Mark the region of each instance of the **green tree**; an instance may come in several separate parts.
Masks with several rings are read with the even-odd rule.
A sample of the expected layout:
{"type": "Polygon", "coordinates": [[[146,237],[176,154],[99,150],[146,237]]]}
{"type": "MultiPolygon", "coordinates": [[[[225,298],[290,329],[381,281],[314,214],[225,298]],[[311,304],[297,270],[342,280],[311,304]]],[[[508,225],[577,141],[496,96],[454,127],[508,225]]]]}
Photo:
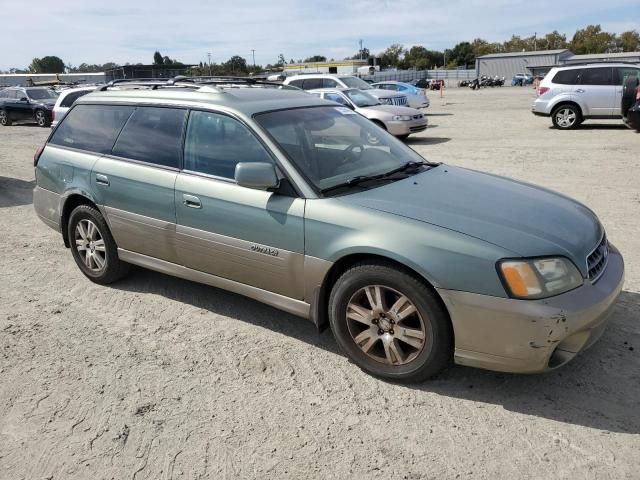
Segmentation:
{"type": "Polygon", "coordinates": [[[538,39],[537,50],[546,50],[563,49],[568,47],[566,35],[559,33],[556,29],[552,32],[548,33],[542,38],[538,39]]]}
{"type": "Polygon", "coordinates": [[[154,53],[153,62],[154,65],[160,65],[164,64],[164,59],[160,52],[158,51],[157,51],[154,53]]]}
{"type": "Polygon", "coordinates": [[[29,68],[29,73],[64,73],[65,69],[65,65],[63,60],[56,56],[46,56],[42,58],[34,58],[29,68]]]}
{"type": "Polygon", "coordinates": [[[380,57],[380,60],[383,67],[398,67],[400,63],[402,57],[405,51],[403,45],[399,44],[392,44],[384,51],[380,57]]]}
{"type": "Polygon", "coordinates": [[[310,57],[309,57],[304,60],[304,62],[323,62],[327,61],[327,58],[325,56],[319,55],[314,55],[310,57]]]}
{"type": "Polygon", "coordinates": [[[635,29],[630,31],[626,31],[617,36],[616,42],[618,49],[624,52],[634,52],[640,50],[640,35],[635,29]]]}
{"type": "Polygon", "coordinates": [[[248,72],[246,60],[238,55],[234,55],[221,66],[229,73],[244,73],[248,72]]]}
{"type": "Polygon", "coordinates": [[[589,25],[581,30],[576,31],[570,43],[570,49],[576,54],[589,54],[606,53],[615,48],[615,35],[607,32],[603,32],[600,25],[589,25]]]}
{"type": "Polygon", "coordinates": [[[286,62],[284,55],[281,52],[278,57],[278,61],[277,64],[280,65],[284,65],[286,62]]]}
{"type": "Polygon", "coordinates": [[[451,51],[450,61],[449,65],[454,66],[465,66],[473,64],[475,61],[475,56],[472,45],[468,42],[461,42],[454,46],[454,47],[451,51]]]}

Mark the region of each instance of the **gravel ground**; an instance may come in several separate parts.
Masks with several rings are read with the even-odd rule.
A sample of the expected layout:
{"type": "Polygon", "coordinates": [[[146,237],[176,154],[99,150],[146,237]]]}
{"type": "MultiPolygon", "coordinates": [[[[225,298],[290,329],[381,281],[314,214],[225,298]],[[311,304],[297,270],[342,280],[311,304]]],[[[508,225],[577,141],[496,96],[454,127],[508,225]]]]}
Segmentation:
{"type": "Polygon", "coordinates": [[[140,269],[110,287],[96,286],[83,277],[57,234],[37,220],[31,205],[33,151],[48,135],[45,130],[25,125],[0,129],[0,479],[116,479],[383,478],[387,479],[510,478],[632,479],[640,476],[640,221],[639,136],[616,121],[588,124],[572,132],[550,130],[550,121],[529,114],[533,94],[531,89],[505,88],[478,91],[449,89],[443,99],[432,94],[429,130],[409,140],[409,144],[430,159],[488,171],[540,184],[577,198],[595,210],[627,261],[627,281],[607,331],[597,345],[562,369],[543,375],[517,376],[455,366],[435,380],[411,387],[386,383],[364,374],[339,352],[329,330],[318,336],[312,324],[230,293],[140,269]]]}

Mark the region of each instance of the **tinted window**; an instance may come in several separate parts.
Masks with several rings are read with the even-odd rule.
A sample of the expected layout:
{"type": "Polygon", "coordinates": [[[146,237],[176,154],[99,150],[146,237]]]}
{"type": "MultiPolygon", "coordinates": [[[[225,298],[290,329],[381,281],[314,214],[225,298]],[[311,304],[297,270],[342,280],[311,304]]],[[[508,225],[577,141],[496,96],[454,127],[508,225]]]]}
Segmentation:
{"type": "Polygon", "coordinates": [[[58,126],[50,142],[52,144],[76,148],[99,153],[109,153],[120,130],[133,111],[135,107],[121,106],[91,105],[79,105],[72,109],[58,126]]]}
{"type": "Polygon", "coordinates": [[[582,71],[581,78],[581,84],[586,85],[612,85],[612,68],[587,68],[582,71]]]}
{"type": "Polygon", "coordinates": [[[0,91],[0,98],[6,98],[7,96],[7,92],[5,91],[0,91]]]}
{"type": "Polygon", "coordinates": [[[49,89],[28,89],[27,92],[29,98],[36,100],[40,100],[52,98],[57,98],[58,94],[54,91],[49,89]]]}
{"type": "Polygon", "coordinates": [[[322,80],[322,84],[323,88],[336,88],[339,86],[335,80],[331,78],[325,78],[322,80]]]}
{"type": "Polygon", "coordinates": [[[185,140],[184,157],[184,169],[230,179],[234,178],[236,164],[240,162],[272,162],[271,157],[247,127],[234,119],[226,116],[210,112],[191,111],[185,140]]]}
{"type": "Polygon", "coordinates": [[[640,69],[636,68],[626,67],[618,67],[614,69],[616,74],[615,83],[617,85],[624,85],[627,78],[631,76],[635,76],[640,77],[640,69]]]}
{"type": "Polygon", "coordinates": [[[294,87],[302,88],[303,82],[303,80],[301,79],[296,79],[298,80],[293,80],[289,82],[289,85],[296,86],[294,87]]]}
{"type": "Polygon", "coordinates": [[[60,106],[61,107],[69,108],[77,99],[91,92],[89,91],[79,91],[77,92],[73,92],[66,95],[62,100],[60,106]]]}
{"type": "Polygon", "coordinates": [[[311,89],[322,88],[323,80],[322,78],[311,78],[309,79],[305,79],[303,82],[303,89],[307,90],[311,89]]]}
{"type": "Polygon", "coordinates": [[[552,81],[552,82],[556,84],[571,85],[577,84],[579,73],[582,71],[579,69],[572,69],[570,70],[565,70],[557,72],[552,81]]]}
{"type": "Polygon", "coordinates": [[[344,105],[348,104],[346,100],[340,95],[335,93],[326,93],[325,95],[325,99],[344,105]]]}
{"type": "Polygon", "coordinates": [[[187,111],[179,109],[154,107],[138,107],[125,125],[112,151],[113,155],[160,165],[177,168],[179,164],[182,134],[187,111]]]}

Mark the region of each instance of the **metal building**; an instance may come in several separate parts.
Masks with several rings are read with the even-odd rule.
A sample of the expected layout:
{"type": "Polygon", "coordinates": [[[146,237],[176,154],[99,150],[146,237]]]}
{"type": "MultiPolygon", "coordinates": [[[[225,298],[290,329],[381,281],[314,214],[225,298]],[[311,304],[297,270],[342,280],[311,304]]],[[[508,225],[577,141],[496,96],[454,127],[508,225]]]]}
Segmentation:
{"type": "Polygon", "coordinates": [[[62,82],[66,82],[82,84],[101,83],[105,82],[105,75],[103,71],[96,73],[76,73],[70,74],[66,73],[54,74],[0,74],[0,86],[26,86],[30,84],[36,84],[39,82],[53,81],[58,80],[62,82]]]}
{"type": "Polygon", "coordinates": [[[477,76],[504,77],[509,85],[511,80],[517,73],[530,73],[529,67],[557,65],[573,55],[568,49],[560,49],[558,50],[534,51],[522,52],[500,53],[484,55],[476,58],[476,72],[477,76]]]}

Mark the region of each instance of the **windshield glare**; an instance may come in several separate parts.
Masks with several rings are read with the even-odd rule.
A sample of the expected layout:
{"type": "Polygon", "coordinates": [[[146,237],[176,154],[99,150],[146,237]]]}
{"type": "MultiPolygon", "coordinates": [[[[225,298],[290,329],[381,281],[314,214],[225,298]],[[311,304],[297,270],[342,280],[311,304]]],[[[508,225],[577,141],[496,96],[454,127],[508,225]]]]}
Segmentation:
{"type": "Polygon", "coordinates": [[[260,114],[255,117],[257,121],[269,134],[304,176],[320,191],[343,183],[357,176],[367,176],[383,174],[411,162],[425,162],[422,157],[391,135],[379,128],[369,120],[344,107],[311,107],[298,109],[285,110],[260,114]]]}
{"type": "Polygon", "coordinates": [[[340,79],[347,87],[352,88],[363,90],[369,90],[374,88],[371,85],[359,78],[355,77],[341,77],[340,79]]]}
{"type": "Polygon", "coordinates": [[[53,99],[57,98],[58,94],[52,90],[48,89],[27,89],[27,94],[30,99],[38,100],[45,99],[49,99],[49,98],[53,99]]]}
{"type": "Polygon", "coordinates": [[[349,90],[343,91],[353,103],[358,107],[368,107],[378,105],[380,104],[378,100],[370,94],[355,89],[353,90],[349,90]]]}

